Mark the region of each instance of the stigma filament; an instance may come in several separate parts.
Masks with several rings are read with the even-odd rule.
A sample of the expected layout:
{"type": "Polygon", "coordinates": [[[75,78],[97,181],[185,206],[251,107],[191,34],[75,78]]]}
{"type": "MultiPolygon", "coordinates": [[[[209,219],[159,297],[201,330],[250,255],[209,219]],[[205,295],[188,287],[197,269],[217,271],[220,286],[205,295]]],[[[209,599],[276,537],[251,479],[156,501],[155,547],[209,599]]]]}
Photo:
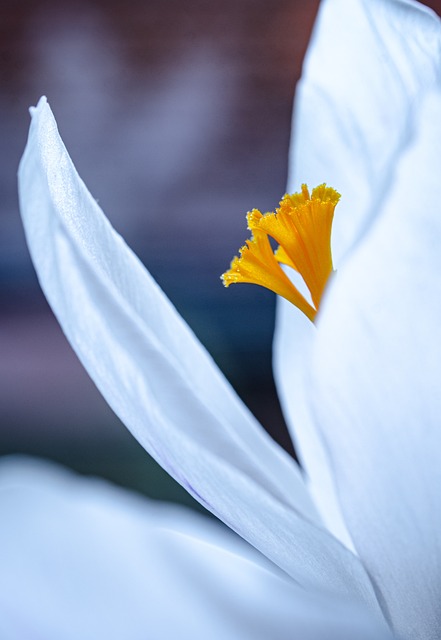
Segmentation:
{"type": "Polygon", "coordinates": [[[326,284],[333,270],[331,247],[331,232],[334,210],[340,196],[335,190],[323,184],[315,188],[310,195],[307,185],[302,185],[301,193],[287,194],[283,197],[276,211],[263,214],[255,208],[247,214],[248,227],[253,235],[240,250],[240,256],[233,258],[230,269],[222,275],[223,284],[227,287],[232,283],[245,282],[261,285],[284,297],[301,310],[311,321],[315,319],[326,284]],[[291,281],[282,268],[281,263],[300,273],[310,293],[312,304],[308,302],[291,281]],[[268,236],[275,240],[278,246],[274,252],[268,236]]]}

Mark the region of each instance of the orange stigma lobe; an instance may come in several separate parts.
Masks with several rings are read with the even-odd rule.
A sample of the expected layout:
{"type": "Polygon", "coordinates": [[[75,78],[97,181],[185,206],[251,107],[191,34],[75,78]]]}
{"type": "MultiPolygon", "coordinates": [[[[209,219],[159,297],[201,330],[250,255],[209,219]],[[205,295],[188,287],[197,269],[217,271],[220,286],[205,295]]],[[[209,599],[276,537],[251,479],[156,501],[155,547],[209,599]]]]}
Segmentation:
{"type": "Polygon", "coordinates": [[[240,250],[240,256],[233,259],[230,269],[221,276],[226,287],[234,283],[245,282],[261,285],[284,297],[301,310],[313,322],[315,318],[329,277],[333,271],[331,248],[331,233],[334,210],[341,196],[335,190],[323,184],[313,189],[311,195],[306,185],[302,185],[301,193],[286,194],[275,211],[263,214],[255,208],[247,214],[248,227],[253,235],[240,250]],[[310,293],[312,304],[306,300],[281,267],[281,263],[296,271],[303,279],[310,293]],[[268,236],[274,239],[278,246],[274,252],[268,236]]]}

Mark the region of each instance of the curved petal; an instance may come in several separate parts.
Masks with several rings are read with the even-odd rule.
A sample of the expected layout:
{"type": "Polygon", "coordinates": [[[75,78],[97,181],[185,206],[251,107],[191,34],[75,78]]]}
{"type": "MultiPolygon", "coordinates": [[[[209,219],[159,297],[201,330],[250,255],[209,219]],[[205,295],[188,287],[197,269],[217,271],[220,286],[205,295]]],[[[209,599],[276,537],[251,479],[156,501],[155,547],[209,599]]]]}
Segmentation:
{"type": "MultiPolygon", "coordinates": [[[[332,238],[334,263],[339,271],[344,257],[381,210],[379,199],[394,171],[397,158],[410,142],[412,110],[416,100],[434,84],[439,76],[441,31],[439,19],[423,5],[405,0],[325,0],[322,4],[306,59],[302,78],[296,92],[288,188],[295,191],[300,183],[319,184],[325,181],[343,194],[335,215],[332,238]]],[[[311,493],[328,528],[349,547],[353,548],[334,488],[333,471],[306,404],[301,371],[315,337],[315,328],[304,322],[290,305],[281,299],[278,305],[274,352],[275,377],[284,413],[309,482],[311,493]]]]}
{"type": "Polygon", "coordinates": [[[441,627],[441,425],[441,214],[438,196],[441,171],[441,91],[427,97],[415,117],[416,123],[412,144],[398,165],[394,180],[382,206],[380,219],[333,281],[320,318],[309,381],[310,405],[330,458],[344,515],[355,545],[376,585],[395,630],[407,638],[436,639],[441,627]]]}
{"type": "Polygon", "coordinates": [[[349,594],[366,602],[379,613],[378,605],[368,577],[359,561],[314,521],[316,516],[303,482],[294,464],[261,429],[232,392],[201,346],[140,263],[112,228],[78,176],[58,134],[55,122],[46,101],[42,100],[34,112],[28,145],[20,167],[20,204],[30,250],[43,289],[66,335],[86,368],[110,405],[142,444],[164,468],[204,505],[303,585],[349,594]]]}
{"type": "Polygon", "coordinates": [[[2,517],[0,536],[1,579],[0,584],[0,634],[4,639],[41,638],[48,640],[93,640],[97,638],[137,640],[142,638],[195,640],[204,638],[254,640],[292,638],[293,629],[304,640],[361,638],[375,640],[384,632],[362,612],[343,603],[309,598],[283,573],[252,548],[216,522],[181,508],[153,503],[100,481],[77,478],[64,470],[34,460],[6,459],[0,465],[0,510],[2,517]]]}
{"type": "Polygon", "coordinates": [[[355,552],[355,548],[344,519],[336,492],[333,471],[320,434],[315,425],[308,400],[309,396],[304,374],[316,336],[316,327],[302,314],[284,299],[278,298],[277,305],[276,328],[273,349],[273,358],[274,374],[281,403],[286,421],[295,444],[296,450],[305,471],[305,482],[328,530],[349,549],[355,552]]]}
{"type": "Polygon", "coordinates": [[[297,88],[290,155],[289,189],[297,190],[301,181],[314,185],[326,181],[342,194],[333,225],[333,259],[337,267],[358,238],[372,222],[376,214],[373,199],[382,193],[394,170],[394,159],[409,142],[409,120],[414,102],[438,81],[441,58],[441,31],[439,18],[423,5],[407,0],[323,0],[305,61],[302,77],[297,88]]]}

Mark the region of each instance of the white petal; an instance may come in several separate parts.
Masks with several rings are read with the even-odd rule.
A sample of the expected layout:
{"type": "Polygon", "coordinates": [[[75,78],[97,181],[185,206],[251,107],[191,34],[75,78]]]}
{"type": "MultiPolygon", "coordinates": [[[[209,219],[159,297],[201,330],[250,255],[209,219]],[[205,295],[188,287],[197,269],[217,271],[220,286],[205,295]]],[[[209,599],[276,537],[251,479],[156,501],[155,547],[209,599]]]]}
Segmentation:
{"type": "Polygon", "coordinates": [[[152,503],[99,481],[79,479],[60,469],[36,461],[3,460],[0,466],[0,510],[2,521],[0,532],[1,577],[0,582],[0,633],[3,640],[39,638],[46,640],[115,640],[168,639],[199,640],[291,638],[295,635],[303,640],[368,638],[374,640],[384,637],[381,630],[361,612],[342,603],[309,598],[285,575],[245,543],[213,521],[185,510],[152,503]]]}
{"type": "MultiPolygon", "coordinates": [[[[414,103],[438,78],[440,65],[440,22],[428,9],[416,3],[398,0],[325,0],[322,5],[308,52],[301,81],[296,92],[288,190],[295,192],[303,181],[312,186],[326,182],[341,192],[342,198],[336,210],[332,239],[334,264],[339,271],[344,257],[380,210],[379,199],[395,168],[395,159],[408,144],[411,131],[409,127],[414,103]]],[[[315,335],[314,329],[298,318],[298,312],[282,300],[278,306],[277,328],[275,340],[275,376],[284,412],[298,452],[310,482],[311,493],[328,528],[348,546],[352,546],[334,489],[332,469],[310,416],[310,409],[305,404],[300,372],[315,335]]]]}
{"type": "Polygon", "coordinates": [[[409,141],[409,118],[414,101],[438,80],[441,49],[440,21],[430,10],[417,3],[399,0],[325,0],[321,7],[296,94],[290,162],[289,189],[298,190],[301,181],[314,186],[326,181],[343,195],[335,216],[333,232],[333,255],[335,264],[340,266],[342,258],[374,218],[373,198],[382,192],[394,169],[394,157],[409,141]]]}
{"type": "Polygon", "coordinates": [[[441,92],[426,98],[423,107],[417,110],[413,143],[398,165],[392,186],[376,225],[333,281],[319,321],[309,388],[312,411],[330,457],[345,518],[357,550],[377,586],[396,631],[407,638],[436,639],[441,627],[441,325],[441,208],[438,195],[441,170],[441,92]]]}
{"type": "Polygon", "coordinates": [[[296,451],[305,470],[305,482],[328,530],[348,548],[355,552],[355,549],[343,517],[336,492],[333,471],[320,434],[316,428],[310,406],[308,390],[305,384],[305,375],[304,370],[310,358],[310,352],[316,336],[316,327],[290,303],[280,298],[277,303],[276,329],[273,348],[273,358],[274,374],[280,399],[288,426],[296,446],[296,451]]]}
{"type": "Polygon", "coordinates": [[[358,560],[326,532],[314,524],[315,512],[298,471],[292,462],[263,431],[232,392],[203,349],[129,249],[111,227],[78,176],[57,132],[56,124],[46,101],[42,100],[34,113],[28,145],[20,167],[20,203],[30,250],[44,291],[71,344],[106,399],[125,424],[159,463],[203,504],[303,585],[352,594],[377,610],[378,606],[370,581],[358,560]]]}

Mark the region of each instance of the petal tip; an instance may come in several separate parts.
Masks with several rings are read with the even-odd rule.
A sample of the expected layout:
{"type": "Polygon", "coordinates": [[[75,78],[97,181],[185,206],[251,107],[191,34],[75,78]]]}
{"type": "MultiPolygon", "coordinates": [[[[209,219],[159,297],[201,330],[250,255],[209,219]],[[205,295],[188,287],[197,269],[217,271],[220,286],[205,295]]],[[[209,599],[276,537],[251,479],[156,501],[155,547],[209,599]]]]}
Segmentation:
{"type": "Polygon", "coordinates": [[[48,107],[48,104],[47,97],[44,95],[40,97],[36,106],[32,106],[29,108],[29,112],[31,116],[32,117],[36,116],[40,112],[46,107],[48,107]]]}

